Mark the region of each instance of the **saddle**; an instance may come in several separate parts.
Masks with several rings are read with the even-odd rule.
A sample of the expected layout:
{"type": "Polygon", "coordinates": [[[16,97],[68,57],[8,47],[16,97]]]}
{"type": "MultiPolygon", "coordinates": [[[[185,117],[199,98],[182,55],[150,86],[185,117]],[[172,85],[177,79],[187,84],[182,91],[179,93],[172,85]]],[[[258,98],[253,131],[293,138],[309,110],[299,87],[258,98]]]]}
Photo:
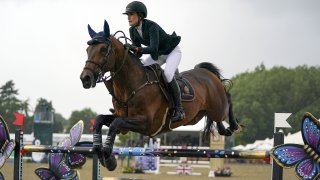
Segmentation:
{"type": "MultiPolygon", "coordinates": [[[[159,86],[162,92],[168,101],[169,103],[169,108],[173,108],[173,103],[172,96],[169,90],[166,78],[165,79],[164,71],[160,66],[159,64],[153,64],[145,67],[147,76],[152,80],[158,80],[159,82],[159,86]]],[[[194,89],[187,78],[183,77],[183,75],[176,72],[175,75],[174,75],[178,83],[180,89],[181,95],[181,101],[193,101],[194,99],[194,89]]]]}

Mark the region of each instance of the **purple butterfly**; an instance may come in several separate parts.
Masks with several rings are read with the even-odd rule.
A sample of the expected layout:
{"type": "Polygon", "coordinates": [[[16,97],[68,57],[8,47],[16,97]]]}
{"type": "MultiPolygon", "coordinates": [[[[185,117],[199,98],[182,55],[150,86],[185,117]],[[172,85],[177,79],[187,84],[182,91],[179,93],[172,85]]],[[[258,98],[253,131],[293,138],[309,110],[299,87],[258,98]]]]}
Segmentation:
{"type": "MultiPolygon", "coordinates": [[[[65,157],[66,162],[69,167],[73,169],[75,168],[79,168],[83,166],[84,165],[86,161],[86,157],[82,154],[76,153],[67,153],[65,157]]],[[[77,146],[79,142],[73,144],[69,138],[64,138],[62,141],[62,147],[77,146]]]]}
{"type": "MultiPolygon", "coordinates": [[[[72,153],[74,154],[67,154],[66,158],[67,160],[68,165],[72,168],[79,168],[83,166],[85,164],[86,160],[86,155],[77,153],[72,153]]],[[[74,145],[76,146],[85,147],[91,147],[93,146],[92,142],[84,141],[82,142],[78,142],[74,145]]]]}
{"type": "MultiPolygon", "coordinates": [[[[81,119],[77,124],[72,127],[70,131],[70,136],[66,138],[63,140],[64,142],[62,146],[65,147],[71,146],[75,146],[79,144],[79,139],[80,141],[83,130],[83,122],[81,119]]],[[[78,168],[82,167],[85,163],[86,162],[86,158],[83,154],[75,153],[70,153],[66,154],[66,161],[69,167],[74,168],[78,168]]]]}
{"type": "MultiPolygon", "coordinates": [[[[68,159],[69,154],[65,155],[64,153],[50,153],[49,156],[49,169],[47,168],[39,168],[35,170],[35,173],[42,179],[48,180],[49,179],[55,180],[56,179],[75,179],[73,180],[79,179],[77,175],[77,172],[70,167],[69,163],[67,163],[66,159],[68,159]]],[[[80,121],[71,128],[69,137],[62,139],[58,146],[62,147],[66,147],[73,146],[80,140],[83,130],[83,121],[80,120],[80,121]]]]}
{"type": "Polygon", "coordinates": [[[306,113],[303,118],[302,123],[301,131],[303,139],[305,145],[291,144],[285,144],[277,146],[271,149],[270,154],[277,164],[283,167],[291,167],[295,166],[296,175],[302,179],[318,179],[320,176],[320,141],[319,143],[320,137],[320,122],[314,117],[310,113],[306,113]]]}
{"type": "Polygon", "coordinates": [[[35,170],[35,173],[43,180],[47,180],[66,179],[71,179],[75,177],[77,173],[69,167],[66,163],[64,159],[64,154],[62,153],[50,153],[49,156],[49,168],[39,168],[35,170]]]}
{"type": "MultiPolygon", "coordinates": [[[[40,179],[45,180],[58,180],[62,178],[57,177],[50,169],[44,168],[39,168],[35,170],[35,172],[38,176],[40,179]]],[[[78,178],[77,172],[75,172],[76,174],[73,178],[70,179],[74,180],[79,180],[79,176],[78,178]]]]}
{"type": "Polygon", "coordinates": [[[15,144],[14,140],[10,139],[9,135],[9,131],[6,123],[2,117],[0,115],[0,169],[1,169],[5,162],[10,156],[13,150],[14,150],[15,144]]]}

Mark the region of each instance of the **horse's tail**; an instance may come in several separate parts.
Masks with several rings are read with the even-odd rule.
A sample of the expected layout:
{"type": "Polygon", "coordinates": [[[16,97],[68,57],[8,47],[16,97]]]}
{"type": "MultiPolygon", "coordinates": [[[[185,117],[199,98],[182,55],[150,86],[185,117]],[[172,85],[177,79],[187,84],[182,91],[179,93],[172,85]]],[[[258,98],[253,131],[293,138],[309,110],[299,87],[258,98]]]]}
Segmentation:
{"type": "MultiPolygon", "coordinates": [[[[225,90],[226,95],[228,100],[229,108],[229,113],[228,115],[229,121],[234,119],[233,115],[232,106],[231,96],[230,92],[229,92],[233,85],[232,81],[229,79],[224,79],[220,72],[220,69],[215,66],[214,64],[207,62],[203,62],[201,63],[196,65],[194,68],[202,68],[206,69],[214,74],[219,78],[223,85],[225,90]]],[[[211,132],[211,129],[213,122],[214,121],[207,117],[207,120],[205,128],[203,133],[205,137],[208,137],[211,132]]]]}
{"type": "Polygon", "coordinates": [[[214,64],[207,62],[203,62],[199,64],[198,64],[194,67],[195,69],[198,68],[203,68],[208,70],[213,73],[221,80],[222,74],[221,76],[220,69],[215,66],[214,64]]]}
{"type": "Polygon", "coordinates": [[[233,85],[232,81],[229,79],[227,79],[223,78],[223,77],[220,72],[220,69],[218,68],[213,64],[209,62],[203,62],[201,63],[196,65],[194,68],[202,68],[206,69],[214,74],[220,79],[223,84],[227,94],[227,92],[229,92],[233,85]]]}

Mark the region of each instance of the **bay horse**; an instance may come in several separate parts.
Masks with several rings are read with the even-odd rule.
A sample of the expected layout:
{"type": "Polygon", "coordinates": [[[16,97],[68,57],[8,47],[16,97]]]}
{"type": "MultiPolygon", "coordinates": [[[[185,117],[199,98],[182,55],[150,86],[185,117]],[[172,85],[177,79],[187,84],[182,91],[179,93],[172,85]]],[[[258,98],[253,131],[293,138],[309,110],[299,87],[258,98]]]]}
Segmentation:
{"type": "Polygon", "coordinates": [[[219,134],[229,136],[235,131],[240,131],[241,127],[233,116],[231,97],[225,86],[226,86],[217,67],[210,63],[201,63],[195,66],[195,68],[181,73],[178,75],[188,80],[194,89],[194,100],[182,102],[186,115],[184,119],[177,122],[171,123],[168,115],[169,101],[160,85],[161,80],[153,77],[157,77],[147,72],[141,61],[126,49],[121,41],[110,34],[110,30],[107,21],[104,21],[104,30],[97,34],[88,24],[88,29],[91,39],[88,43],[87,53],[88,57],[80,77],[83,87],[87,89],[95,87],[97,82],[104,81],[107,88],[112,97],[114,112],[112,115],[101,115],[97,116],[94,126],[93,145],[94,149],[98,155],[101,164],[111,170],[116,169],[116,162],[112,152],[114,141],[117,133],[124,133],[131,131],[152,137],[160,133],[164,133],[183,125],[194,125],[205,116],[207,117],[206,125],[203,133],[208,137],[213,127],[213,123],[215,120],[219,134]],[[109,126],[106,142],[102,146],[102,140],[101,129],[103,125],[109,126]],[[228,118],[230,126],[229,128],[225,128],[222,121],[228,118]],[[107,80],[102,78],[106,72],[110,72],[111,79],[107,80]]]}

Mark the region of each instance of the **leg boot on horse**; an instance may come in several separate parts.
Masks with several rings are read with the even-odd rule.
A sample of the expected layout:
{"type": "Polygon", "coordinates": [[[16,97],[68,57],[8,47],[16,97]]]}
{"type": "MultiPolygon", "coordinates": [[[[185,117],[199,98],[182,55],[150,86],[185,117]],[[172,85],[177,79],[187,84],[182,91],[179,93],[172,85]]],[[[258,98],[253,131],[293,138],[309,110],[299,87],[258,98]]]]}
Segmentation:
{"type": "Polygon", "coordinates": [[[181,101],[181,94],[180,89],[176,80],[174,76],[172,80],[168,85],[169,89],[172,96],[173,97],[174,105],[175,106],[172,113],[171,118],[171,122],[175,122],[180,121],[185,118],[185,113],[182,106],[181,101]]]}
{"type": "Polygon", "coordinates": [[[108,170],[112,171],[116,168],[117,164],[114,155],[113,156],[109,150],[109,152],[106,157],[104,148],[102,144],[102,137],[101,130],[103,125],[108,126],[108,128],[113,121],[115,119],[113,115],[98,115],[95,119],[94,127],[93,142],[93,148],[96,153],[97,153],[99,160],[102,165],[102,166],[107,167],[108,170]]]}

